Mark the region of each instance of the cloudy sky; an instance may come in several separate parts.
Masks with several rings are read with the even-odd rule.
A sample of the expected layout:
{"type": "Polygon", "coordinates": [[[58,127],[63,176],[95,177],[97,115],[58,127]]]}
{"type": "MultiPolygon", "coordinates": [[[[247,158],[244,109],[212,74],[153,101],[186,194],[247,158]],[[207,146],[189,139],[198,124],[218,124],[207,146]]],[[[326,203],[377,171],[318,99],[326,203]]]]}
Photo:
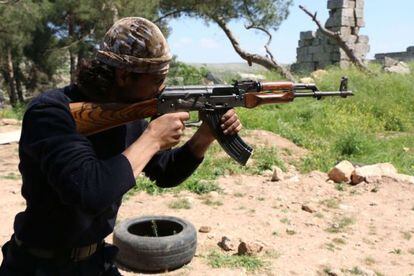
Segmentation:
{"type": "MultiPolygon", "coordinates": [[[[371,50],[368,57],[372,59],[375,53],[395,51],[404,51],[409,46],[414,44],[414,0],[365,0],[365,15],[366,27],[362,29],[360,33],[369,35],[371,50]]],[[[222,31],[214,24],[206,25],[203,21],[186,18],[181,18],[177,20],[171,20],[170,25],[172,32],[168,40],[173,54],[178,55],[178,60],[186,62],[216,63],[239,62],[243,61],[234,51],[229,41],[222,31]]],[[[299,9],[298,4],[305,5],[310,11],[318,11],[318,17],[323,22],[328,18],[328,11],[326,7],[327,0],[295,0],[287,20],[283,22],[278,31],[273,33],[273,41],[271,45],[271,49],[275,57],[282,63],[293,63],[296,58],[296,50],[300,31],[316,30],[316,25],[299,9]]],[[[230,26],[243,48],[249,51],[264,54],[263,46],[267,40],[266,36],[258,32],[245,30],[242,22],[231,22],[230,26]]]]}

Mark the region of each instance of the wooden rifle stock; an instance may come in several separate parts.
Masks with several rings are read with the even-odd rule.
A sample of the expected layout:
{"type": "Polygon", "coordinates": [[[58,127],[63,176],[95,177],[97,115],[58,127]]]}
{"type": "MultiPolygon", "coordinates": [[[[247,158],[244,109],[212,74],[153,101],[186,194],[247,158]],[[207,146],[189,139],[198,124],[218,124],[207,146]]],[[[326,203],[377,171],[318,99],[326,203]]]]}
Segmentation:
{"type": "Polygon", "coordinates": [[[129,103],[98,103],[80,102],[70,103],[70,109],[73,117],[76,123],[77,129],[78,132],[85,135],[90,135],[136,120],[153,116],[157,114],[157,109],[158,99],[152,99],[141,102],[128,104],[129,103]]]}

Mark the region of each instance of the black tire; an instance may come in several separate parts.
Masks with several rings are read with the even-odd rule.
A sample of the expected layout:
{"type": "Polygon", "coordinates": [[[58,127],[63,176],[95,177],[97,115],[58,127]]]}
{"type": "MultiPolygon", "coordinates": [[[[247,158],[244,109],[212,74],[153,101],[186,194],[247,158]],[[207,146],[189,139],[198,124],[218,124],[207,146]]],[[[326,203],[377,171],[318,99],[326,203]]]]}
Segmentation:
{"type": "Polygon", "coordinates": [[[156,272],[173,270],[182,266],[190,262],[195,253],[197,244],[197,233],[195,227],[187,221],[179,218],[167,216],[147,216],[127,220],[120,223],[115,227],[113,238],[113,243],[120,249],[116,259],[118,263],[130,269],[145,272],[156,272]],[[156,221],[158,236],[153,234],[153,221],[156,221]]]}

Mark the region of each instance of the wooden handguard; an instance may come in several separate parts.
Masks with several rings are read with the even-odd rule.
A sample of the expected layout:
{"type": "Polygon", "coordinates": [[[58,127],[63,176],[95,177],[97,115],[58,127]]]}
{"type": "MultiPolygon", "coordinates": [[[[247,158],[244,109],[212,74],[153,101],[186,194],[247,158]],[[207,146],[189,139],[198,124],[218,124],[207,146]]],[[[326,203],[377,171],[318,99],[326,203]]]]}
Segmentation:
{"type": "Polygon", "coordinates": [[[293,101],[295,96],[293,92],[287,92],[283,93],[246,93],[244,97],[245,101],[245,107],[249,108],[253,108],[264,104],[266,104],[287,103],[293,101]]]}
{"type": "Polygon", "coordinates": [[[294,83],[290,82],[285,82],[282,81],[278,82],[261,82],[261,91],[292,91],[294,86],[294,83]]]}

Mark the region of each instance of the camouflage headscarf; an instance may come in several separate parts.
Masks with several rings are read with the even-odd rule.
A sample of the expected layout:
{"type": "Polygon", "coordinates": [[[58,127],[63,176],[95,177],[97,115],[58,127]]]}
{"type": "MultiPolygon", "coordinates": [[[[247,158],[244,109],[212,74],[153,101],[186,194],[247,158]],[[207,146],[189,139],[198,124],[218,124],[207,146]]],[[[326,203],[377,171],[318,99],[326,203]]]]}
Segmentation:
{"type": "Polygon", "coordinates": [[[137,73],[145,73],[166,74],[169,68],[169,64],[172,58],[167,42],[160,30],[155,24],[145,18],[137,17],[128,17],[119,20],[111,27],[105,35],[96,58],[103,63],[119,68],[123,68],[129,71],[137,73]]]}

